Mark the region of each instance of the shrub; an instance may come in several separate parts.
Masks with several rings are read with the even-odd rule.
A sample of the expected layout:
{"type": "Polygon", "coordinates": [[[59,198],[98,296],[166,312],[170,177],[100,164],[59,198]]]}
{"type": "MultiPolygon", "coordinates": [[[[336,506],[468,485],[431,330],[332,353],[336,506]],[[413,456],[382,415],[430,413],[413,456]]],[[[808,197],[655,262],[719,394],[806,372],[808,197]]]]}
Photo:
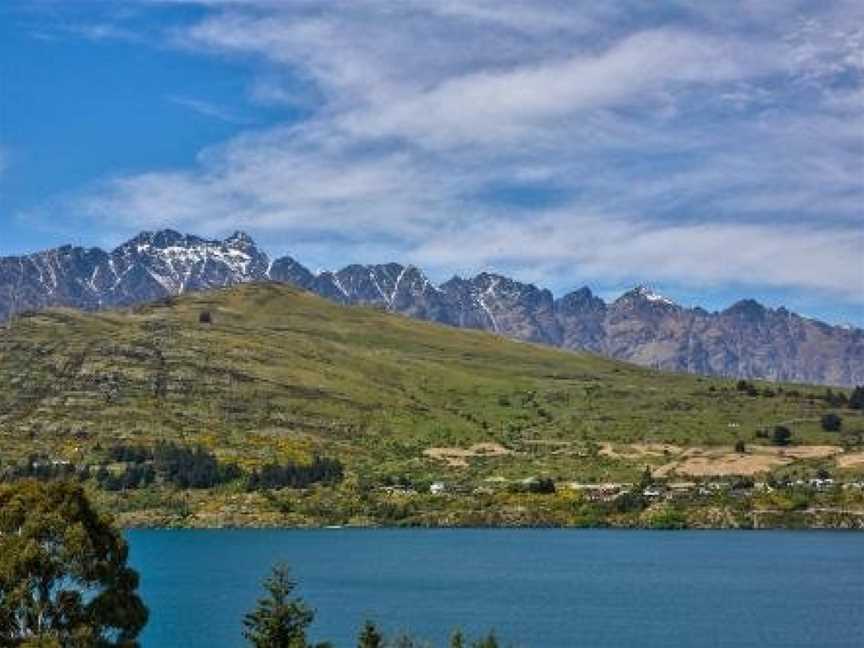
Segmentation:
{"type": "Polygon", "coordinates": [[[823,430],[831,432],[840,432],[842,425],[842,418],[834,413],[829,413],[821,416],[821,425],[823,430]]]}
{"type": "Polygon", "coordinates": [[[864,386],[856,386],[848,400],[848,408],[853,409],[864,410],[864,386]]]}
{"type": "Polygon", "coordinates": [[[528,491],[532,493],[541,494],[554,494],[556,491],[555,482],[550,478],[539,478],[541,479],[533,480],[528,483],[528,491]]]}
{"type": "Polygon", "coordinates": [[[751,382],[746,380],[739,380],[736,385],[736,389],[740,392],[745,393],[749,396],[756,397],[754,396],[759,396],[759,391],[755,385],[751,382]]]}
{"type": "Polygon", "coordinates": [[[774,427],[772,435],[772,441],[775,445],[782,446],[787,446],[791,441],[792,434],[790,428],[780,425],[774,427]]]}

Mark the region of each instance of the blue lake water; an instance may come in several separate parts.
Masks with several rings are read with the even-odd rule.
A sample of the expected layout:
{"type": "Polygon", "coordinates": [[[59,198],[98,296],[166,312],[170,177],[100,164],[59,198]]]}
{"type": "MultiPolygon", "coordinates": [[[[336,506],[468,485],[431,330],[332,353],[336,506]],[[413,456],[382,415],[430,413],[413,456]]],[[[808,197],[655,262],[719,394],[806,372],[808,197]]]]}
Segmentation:
{"type": "Polygon", "coordinates": [[[318,611],[312,638],[333,641],[336,646],[355,647],[358,629],[365,618],[379,621],[386,631],[408,630],[442,647],[454,626],[475,634],[494,628],[501,639],[525,648],[606,647],[855,647],[864,647],[864,534],[836,532],[799,532],[548,530],[260,530],[154,531],[130,530],[131,562],[142,574],[142,593],[151,610],[151,621],[142,639],[144,648],[164,646],[222,648],[242,646],[241,618],[261,593],[260,582],[274,562],[287,560],[299,582],[299,593],[318,611]]]}

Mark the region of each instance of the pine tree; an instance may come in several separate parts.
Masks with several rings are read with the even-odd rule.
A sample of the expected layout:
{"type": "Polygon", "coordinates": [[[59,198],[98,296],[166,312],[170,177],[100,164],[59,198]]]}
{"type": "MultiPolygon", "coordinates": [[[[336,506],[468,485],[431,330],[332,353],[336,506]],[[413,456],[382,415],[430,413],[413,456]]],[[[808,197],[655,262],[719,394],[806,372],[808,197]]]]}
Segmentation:
{"type": "Polygon", "coordinates": [[[455,630],[450,639],[450,648],[464,648],[465,644],[464,636],[460,630],[455,630]]]}
{"type": "Polygon", "coordinates": [[[307,648],[306,631],[314,619],[314,612],[300,598],[291,596],[296,586],[290,575],[288,565],[280,564],[274,567],[270,575],[264,580],[264,587],[268,595],[258,601],[256,608],[245,616],[243,624],[246,628],[243,635],[256,648],[307,648]]]}
{"type": "Polygon", "coordinates": [[[473,648],[499,648],[499,644],[494,632],[490,632],[486,637],[477,641],[473,642],[473,648]]]}
{"type": "Polygon", "coordinates": [[[378,631],[375,626],[371,621],[366,621],[366,622],[358,640],[358,648],[382,648],[384,644],[383,637],[378,631]]]}

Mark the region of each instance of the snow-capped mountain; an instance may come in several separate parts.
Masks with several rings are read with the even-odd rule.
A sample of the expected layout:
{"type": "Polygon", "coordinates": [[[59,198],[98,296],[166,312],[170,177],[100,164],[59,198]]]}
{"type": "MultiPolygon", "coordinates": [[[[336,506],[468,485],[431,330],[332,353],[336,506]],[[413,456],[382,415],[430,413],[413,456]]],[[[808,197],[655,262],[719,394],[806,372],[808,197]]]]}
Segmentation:
{"type": "Polygon", "coordinates": [[[166,230],[159,232],[144,232],[109,253],[96,248],[89,249],[67,246],[27,256],[0,258],[0,320],[22,310],[54,306],[71,306],[86,309],[133,304],[187,291],[201,290],[265,277],[268,267],[268,256],[260,251],[249,237],[239,232],[223,241],[213,241],[166,230]]]}
{"type": "Polygon", "coordinates": [[[486,330],[512,338],[576,350],[583,349],[648,366],[710,375],[847,385],[864,384],[864,330],[830,325],[796,315],[782,308],[773,310],[746,299],[717,314],[698,308],[686,308],[642,285],[607,304],[585,287],[556,299],[550,291],[496,274],[482,273],[472,278],[455,277],[436,287],[419,268],[392,263],[381,265],[349,265],[340,270],[314,273],[289,256],[272,260],[242,231],[218,242],[163,229],[158,232],[144,232],[110,252],[67,246],[26,256],[0,258],[0,322],[23,311],[59,305],[90,309],[134,304],[168,296],[249,281],[269,280],[288,282],[339,303],[366,305],[448,325],[486,330]]]}

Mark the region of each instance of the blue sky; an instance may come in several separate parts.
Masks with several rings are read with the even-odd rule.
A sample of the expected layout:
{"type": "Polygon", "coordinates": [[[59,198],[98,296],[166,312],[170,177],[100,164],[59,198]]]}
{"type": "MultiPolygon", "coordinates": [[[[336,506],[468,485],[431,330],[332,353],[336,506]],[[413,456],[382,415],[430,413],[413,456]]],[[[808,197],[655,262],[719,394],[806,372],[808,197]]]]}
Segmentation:
{"type": "Polygon", "coordinates": [[[273,255],[288,253],[313,268],[394,260],[417,263],[435,279],[491,269],[548,287],[559,294],[587,283],[606,298],[643,281],[682,302],[720,309],[744,295],[830,321],[864,324],[864,10],[860,2],[663,2],[488,1],[484,0],[324,1],[141,0],[134,2],[10,1],[0,4],[0,255],[17,254],[65,243],[111,247],[142,229],[168,227],[214,237],[244,228],[273,255]]]}

